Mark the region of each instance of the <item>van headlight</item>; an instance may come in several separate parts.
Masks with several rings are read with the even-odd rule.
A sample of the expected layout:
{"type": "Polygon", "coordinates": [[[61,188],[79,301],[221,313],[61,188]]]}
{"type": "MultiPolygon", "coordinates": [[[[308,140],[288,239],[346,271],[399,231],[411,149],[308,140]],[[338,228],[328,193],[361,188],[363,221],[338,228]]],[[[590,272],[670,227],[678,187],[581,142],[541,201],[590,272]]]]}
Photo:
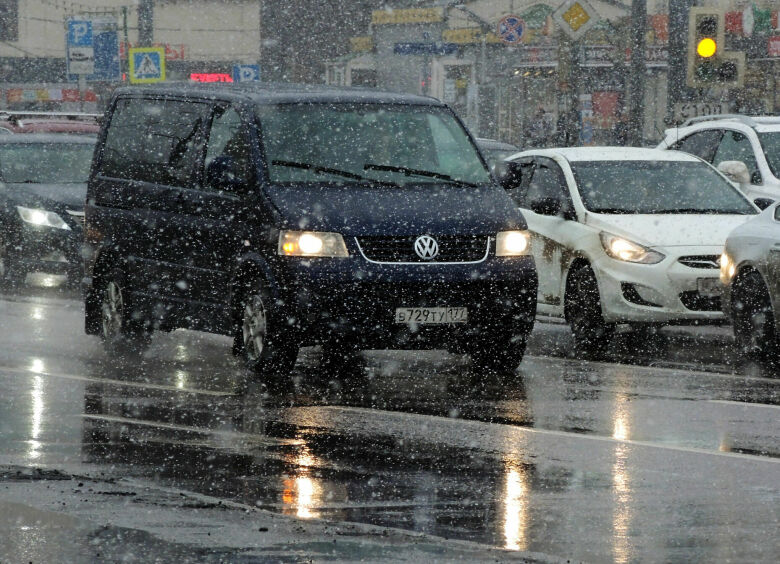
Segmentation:
{"type": "Polygon", "coordinates": [[[348,257],[349,255],[342,235],[338,233],[305,231],[285,231],[280,232],[278,248],[278,254],[285,256],[324,257],[348,257]]]}
{"type": "Polygon", "coordinates": [[[604,232],[601,232],[600,237],[601,243],[607,255],[615,259],[628,262],[647,264],[656,264],[662,261],[666,257],[661,253],[650,249],[644,246],[621,237],[604,232]]]}
{"type": "Polygon", "coordinates": [[[529,254],[530,250],[530,234],[526,231],[503,231],[497,233],[496,240],[496,256],[500,257],[521,256],[529,254]]]}
{"type": "Polygon", "coordinates": [[[17,210],[22,220],[29,224],[41,227],[49,227],[66,230],[71,230],[70,226],[55,212],[39,209],[35,209],[17,206],[17,210]]]}

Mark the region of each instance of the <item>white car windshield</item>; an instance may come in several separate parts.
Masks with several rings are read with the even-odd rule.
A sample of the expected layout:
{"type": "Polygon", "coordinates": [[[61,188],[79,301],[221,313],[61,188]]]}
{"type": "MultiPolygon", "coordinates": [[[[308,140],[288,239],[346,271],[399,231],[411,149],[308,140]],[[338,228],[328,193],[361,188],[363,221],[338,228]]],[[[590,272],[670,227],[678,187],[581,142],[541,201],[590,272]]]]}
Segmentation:
{"type": "Polygon", "coordinates": [[[451,112],[438,107],[423,105],[356,104],[323,104],[261,106],[258,111],[269,176],[272,182],[361,182],[390,183],[399,185],[424,183],[474,185],[490,183],[489,173],[480,161],[475,147],[451,112]]]}
{"type": "Polygon", "coordinates": [[[6,143],[0,145],[0,176],[3,181],[10,183],[70,184],[87,182],[94,148],[92,144],[40,143],[6,143]]]}
{"type": "Polygon", "coordinates": [[[659,161],[592,161],[571,163],[583,203],[588,210],[597,213],[620,214],[734,214],[745,215],[757,213],[749,201],[707,164],[699,162],[659,161]]]}

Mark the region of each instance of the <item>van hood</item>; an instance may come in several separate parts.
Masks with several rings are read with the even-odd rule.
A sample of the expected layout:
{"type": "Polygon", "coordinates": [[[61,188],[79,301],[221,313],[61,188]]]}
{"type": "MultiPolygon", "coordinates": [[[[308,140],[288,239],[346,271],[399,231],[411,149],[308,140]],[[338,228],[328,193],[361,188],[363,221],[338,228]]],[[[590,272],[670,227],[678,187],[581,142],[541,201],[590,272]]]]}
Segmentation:
{"type": "Polygon", "coordinates": [[[451,234],[489,234],[508,229],[526,229],[526,224],[519,211],[507,194],[497,186],[469,187],[424,184],[402,187],[339,185],[276,186],[266,187],[266,193],[278,210],[286,227],[296,229],[331,231],[352,236],[381,235],[412,235],[422,233],[451,234]]]}
{"type": "Polygon", "coordinates": [[[752,219],[755,215],[725,215],[705,214],[701,215],[679,214],[660,215],[650,214],[640,214],[620,215],[587,213],[585,223],[589,226],[621,236],[650,247],[701,246],[723,246],[727,236],[734,228],[752,219]]]}
{"type": "Polygon", "coordinates": [[[0,189],[5,191],[16,204],[28,207],[43,208],[47,209],[56,208],[54,211],[63,207],[74,210],[82,210],[85,206],[87,187],[86,183],[41,184],[31,183],[4,183],[0,189]]]}

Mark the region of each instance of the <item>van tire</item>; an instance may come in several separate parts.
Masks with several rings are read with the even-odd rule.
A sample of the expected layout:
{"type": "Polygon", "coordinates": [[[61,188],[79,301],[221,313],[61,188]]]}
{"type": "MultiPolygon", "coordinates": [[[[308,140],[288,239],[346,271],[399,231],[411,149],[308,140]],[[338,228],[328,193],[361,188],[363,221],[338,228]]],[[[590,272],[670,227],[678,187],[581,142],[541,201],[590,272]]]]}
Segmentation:
{"type": "Polygon", "coordinates": [[[565,316],[574,336],[577,355],[587,358],[599,358],[603,356],[615,332],[615,324],[605,322],[602,312],[600,296],[596,277],[590,265],[585,264],[570,273],[567,282],[564,302],[565,316]]]}
{"type": "Polygon", "coordinates": [[[237,321],[234,338],[233,352],[242,358],[247,369],[257,377],[268,378],[288,377],[294,366],[298,355],[299,347],[294,331],[283,328],[284,316],[282,312],[275,311],[265,285],[257,280],[248,285],[248,289],[238,302],[239,306],[236,316],[237,321]]]}
{"type": "Polygon", "coordinates": [[[121,269],[117,269],[111,271],[109,275],[104,278],[100,296],[100,334],[105,350],[110,354],[141,354],[149,345],[151,338],[151,331],[147,328],[145,323],[132,308],[127,289],[126,277],[121,269]]]}
{"type": "Polygon", "coordinates": [[[473,348],[471,352],[472,371],[486,371],[498,373],[510,373],[515,371],[524,357],[528,336],[525,334],[495,338],[488,341],[483,339],[480,344],[473,348]]]}

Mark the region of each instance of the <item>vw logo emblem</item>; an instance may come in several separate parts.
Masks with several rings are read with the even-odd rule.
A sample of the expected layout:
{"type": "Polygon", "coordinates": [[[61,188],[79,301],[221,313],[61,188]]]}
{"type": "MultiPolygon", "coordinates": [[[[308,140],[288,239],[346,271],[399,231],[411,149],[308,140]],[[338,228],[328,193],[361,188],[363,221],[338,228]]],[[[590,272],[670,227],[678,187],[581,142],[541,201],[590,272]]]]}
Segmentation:
{"type": "Polygon", "coordinates": [[[428,235],[422,235],[415,240],[414,247],[416,253],[421,259],[428,260],[434,259],[439,254],[439,247],[437,241],[432,237],[428,235]]]}

